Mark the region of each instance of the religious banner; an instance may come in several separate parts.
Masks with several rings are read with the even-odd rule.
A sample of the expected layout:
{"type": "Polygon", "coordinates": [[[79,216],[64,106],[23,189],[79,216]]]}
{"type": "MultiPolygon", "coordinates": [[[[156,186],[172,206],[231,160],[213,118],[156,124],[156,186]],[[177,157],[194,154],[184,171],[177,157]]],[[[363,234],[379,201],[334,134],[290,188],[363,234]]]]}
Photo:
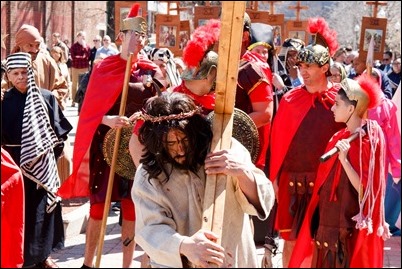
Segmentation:
{"type": "Polygon", "coordinates": [[[368,48],[370,43],[371,37],[373,37],[374,43],[374,60],[380,60],[382,59],[385,46],[387,19],[385,18],[363,17],[362,20],[362,25],[361,30],[359,51],[360,55],[365,59],[367,56],[368,48]]]}
{"type": "Polygon", "coordinates": [[[308,21],[287,21],[286,24],[286,38],[295,38],[300,39],[306,43],[304,44],[308,44],[309,42],[309,35],[307,31],[308,21]]]}
{"type": "Polygon", "coordinates": [[[213,19],[219,19],[221,11],[221,7],[219,6],[195,6],[194,9],[194,29],[201,25],[204,25],[208,20],[213,19]]]}
{"type": "Polygon", "coordinates": [[[285,30],[284,23],[284,14],[272,14],[268,16],[268,18],[267,23],[273,27],[273,43],[275,47],[277,50],[281,47],[284,40],[283,39],[285,30]]]}
{"type": "Polygon", "coordinates": [[[175,15],[155,14],[156,29],[155,27],[156,35],[156,48],[168,48],[175,55],[180,54],[179,43],[180,45],[180,15],[175,15]]]}
{"type": "MultiPolygon", "coordinates": [[[[115,4],[115,15],[114,13],[115,21],[115,30],[116,36],[120,31],[120,27],[122,20],[126,18],[130,10],[133,5],[132,1],[116,1],[115,4]]],[[[147,14],[146,12],[148,8],[148,4],[147,1],[136,1],[136,3],[140,4],[140,8],[138,14],[144,18],[147,18],[147,14]]]]}
{"type": "Polygon", "coordinates": [[[249,15],[252,23],[264,23],[273,26],[273,43],[276,49],[279,49],[282,45],[285,27],[284,26],[284,14],[274,14],[274,2],[278,1],[268,1],[271,5],[271,11],[266,11],[258,10],[258,1],[248,1],[248,5],[246,9],[247,14],[249,15]]]}
{"type": "Polygon", "coordinates": [[[182,56],[182,52],[185,47],[190,39],[190,34],[191,32],[190,27],[190,23],[187,19],[186,21],[180,21],[180,30],[179,37],[180,35],[179,41],[179,45],[180,55],[174,55],[177,56],[182,56]]]}

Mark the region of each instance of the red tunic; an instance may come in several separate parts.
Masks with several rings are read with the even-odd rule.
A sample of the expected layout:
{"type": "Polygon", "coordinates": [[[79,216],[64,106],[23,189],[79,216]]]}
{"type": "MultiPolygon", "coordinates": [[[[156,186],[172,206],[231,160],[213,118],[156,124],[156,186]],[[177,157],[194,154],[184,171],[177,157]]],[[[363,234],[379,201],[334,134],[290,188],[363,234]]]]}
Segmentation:
{"type": "Polygon", "coordinates": [[[278,180],[279,189],[277,198],[278,206],[275,227],[280,233],[285,240],[295,240],[311,195],[314,184],[315,176],[318,166],[320,157],[323,153],[327,142],[334,133],[346,125],[334,122],[333,114],[330,110],[339,86],[334,86],[320,93],[310,94],[304,86],[300,86],[285,94],[281,100],[277,113],[274,119],[271,131],[271,141],[270,180],[278,180]]]}
{"type": "Polygon", "coordinates": [[[24,183],[22,173],[19,168],[6,150],[1,149],[1,268],[21,268],[24,261],[24,207],[24,183]]]}
{"type": "MultiPolygon", "coordinates": [[[[367,229],[358,229],[354,226],[348,228],[348,233],[342,246],[338,243],[339,248],[332,247],[333,242],[329,242],[334,236],[338,239],[343,237],[342,232],[346,228],[344,224],[359,213],[359,197],[358,193],[349,182],[342,183],[342,178],[345,174],[336,154],[325,162],[320,165],[312,198],[306,213],[290,262],[288,267],[299,267],[305,258],[312,255],[313,245],[317,255],[317,248],[322,252],[326,252],[325,257],[320,256],[318,260],[313,259],[313,267],[323,267],[323,263],[333,268],[328,262],[329,257],[339,257],[338,252],[341,247],[345,252],[342,256],[345,262],[342,267],[373,268],[383,268],[383,253],[384,241],[381,236],[377,235],[377,230],[382,228],[384,224],[384,210],[385,176],[380,169],[384,169],[385,161],[382,151],[385,147],[385,141],[379,126],[374,123],[373,130],[378,129],[380,134],[375,141],[376,151],[372,152],[368,135],[364,135],[361,148],[359,138],[351,142],[351,147],[348,153],[348,158],[355,171],[360,175],[364,191],[372,185],[372,189],[369,193],[368,200],[362,207],[364,217],[370,215],[368,206],[373,205],[372,214],[373,232],[369,234],[367,229]],[[369,180],[369,162],[375,159],[373,177],[369,180]],[[320,212],[318,219],[312,217],[317,208],[320,212]],[[329,206],[337,210],[331,210],[331,216],[327,215],[329,206]],[[311,232],[312,231],[316,241],[312,241],[311,232]],[[328,243],[329,247],[323,246],[323,241],[328,243]],[[334,219],[328,224],[328,218],[334,219]],[[325,233],[330,228],[332,233],[325,233]],[[320,247],[316,242],[320,240],[320,247]],[[345,189],[353,190],[345,192],[345,189]],[[350,195],[345,197],[345,193],[350,195]],[[348,206],[345,201],[349,201],[348,206]]],[[[332,149],[338,140],[350,137],[350,132],[345,129],[335,134],[328,144],[326,150],[332,149]]],[[[337,262],[332,259],[332,263],[337,262]]]]}
{"type": "MultiPolygon", "coordinates": [[[[240,68],[236,96],[235,107],[240,109],[249,114],[253,112],[252,103],[269,102],[273,102],[272,79],[272,72],[268,64],[257,54],[247,51],[242,57],[242,61],[246,63],[243,68],[240,68]]],[[[269,139],[271,123],[259,127],[258,130],[259,135],[260,149],[255,163],[258,168],[264,170],[267,150],[269,146],[269,139]]]]}

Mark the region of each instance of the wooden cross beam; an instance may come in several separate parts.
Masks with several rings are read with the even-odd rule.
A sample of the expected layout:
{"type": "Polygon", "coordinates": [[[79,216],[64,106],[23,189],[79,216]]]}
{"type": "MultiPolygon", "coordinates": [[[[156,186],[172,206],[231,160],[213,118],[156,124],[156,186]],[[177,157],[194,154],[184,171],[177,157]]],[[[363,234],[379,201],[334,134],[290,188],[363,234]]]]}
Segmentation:
{"type": "Polygon", "coordinates": [[[377,1],[374,1],[370,2],[366,2],[367,5],[372,5],[373,7],[373,17],[376,18],[377,18],[378,8],[378,6],[385,6],[388,4],[385,2],[377,1]]]}
{"type": "MultiPolygon", "coordinates": [[[[218,53],[219,54],[215,94],[216,94],[215,106],[213,122],[213,138],[211,146],[211,151],[230,148],[231,144],[234,108],[238,71],[238,64],[232,64],[239,63],[245,10],[245,1],[223,1],[222,5],[221,26],[218,53]]],[[[232,181],[223,174],[217,175],[207,175],[203,208],[203,217],[202,228],[212,231],[219,236],[218,243],[221,244],[222,232],[226,193],[226,183],[232,181]]]]}
{"type": "Polygon", "coordinates": [[[180,15],[180,11],[182,10],[186,10],[188,8],[180,8],[180,1],[167,1],[167,14],[170,15],[180,15]]]}
{"type": "Polygon", "coordinates": [[[270,12],[269,10],[270,14],[271,15],[275,14],[274,7],[275,3],[278,2],[283,2],[281,1],[264,1],[267,2],[270,4],[270,12]]]}
{"type": "Polygon", "coordinates": [[[301,6],[301,2],[300,4],[301,1],[297,1],[297,5],[295,6],[289,6],[288,9],[295,9],[296,11],[296,21],[300,21],[300,10],[305,10],[309,8],[306,6],[301,6]]]}

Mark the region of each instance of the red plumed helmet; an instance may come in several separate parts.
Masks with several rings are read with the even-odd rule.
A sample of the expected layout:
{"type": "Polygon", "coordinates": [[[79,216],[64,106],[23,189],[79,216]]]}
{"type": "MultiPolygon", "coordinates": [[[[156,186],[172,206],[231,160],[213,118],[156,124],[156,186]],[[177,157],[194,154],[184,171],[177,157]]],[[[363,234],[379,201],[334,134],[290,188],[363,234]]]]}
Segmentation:
{"type": "MultiPolygon", "coordinates": [[[[315,63],[322,66],[330,62],[331,57],[339,47],[338,43],[336,39],[337,35],[336,31],[330,29],[327,23],[324,18],[319,17],[317,18],[310,18],[308,22],[308,27],[307,29],[310,34],[313,35],[313,43],[309,45],[304,48],[298,53],[297,60],[299,62],[304,62],[310,64],[315,63]]],[[[329,71],[327,75],[331,75],[329,71]]]]}
{"type": "Polygon", "coordinates": [[[183,52],[183,61],[188,68],[183,72],[182,77],[184,80],[201,79],[205,78],[209,72],[212,66],[217,66],[218,58],[217,53],[213,51],[214,45],[218,42],[220,33],[220,21],[215,19],[211,19],[204,25],[197,27],[193,33],[185,48],[183,52]]]}
{"type": "Polygon", "coordinates": [[[367,107],[369,109],[373,108],[377,106],[381,103],[382,93],[382,91],[378,82],[374,77],[370,76],[366,73],[364,73],[358,77],[357,80],[361,88],[367,95],[369,99],[369,101],[367,107]]]}

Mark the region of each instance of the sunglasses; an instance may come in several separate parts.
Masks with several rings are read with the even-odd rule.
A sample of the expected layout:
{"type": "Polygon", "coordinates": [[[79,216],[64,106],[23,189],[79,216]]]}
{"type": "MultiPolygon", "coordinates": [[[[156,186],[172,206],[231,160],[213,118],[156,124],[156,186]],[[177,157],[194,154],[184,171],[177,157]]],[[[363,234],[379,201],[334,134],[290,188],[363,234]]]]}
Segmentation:
{"type": "Polygon", "coordinates": [[[383,61],[390,61],[390,58],[384,58],[383,61]]]}
{"type": "Polygon", "coordinates": [[[100,42],[100,40],[93,40],[93,42],[100,42]]]}

